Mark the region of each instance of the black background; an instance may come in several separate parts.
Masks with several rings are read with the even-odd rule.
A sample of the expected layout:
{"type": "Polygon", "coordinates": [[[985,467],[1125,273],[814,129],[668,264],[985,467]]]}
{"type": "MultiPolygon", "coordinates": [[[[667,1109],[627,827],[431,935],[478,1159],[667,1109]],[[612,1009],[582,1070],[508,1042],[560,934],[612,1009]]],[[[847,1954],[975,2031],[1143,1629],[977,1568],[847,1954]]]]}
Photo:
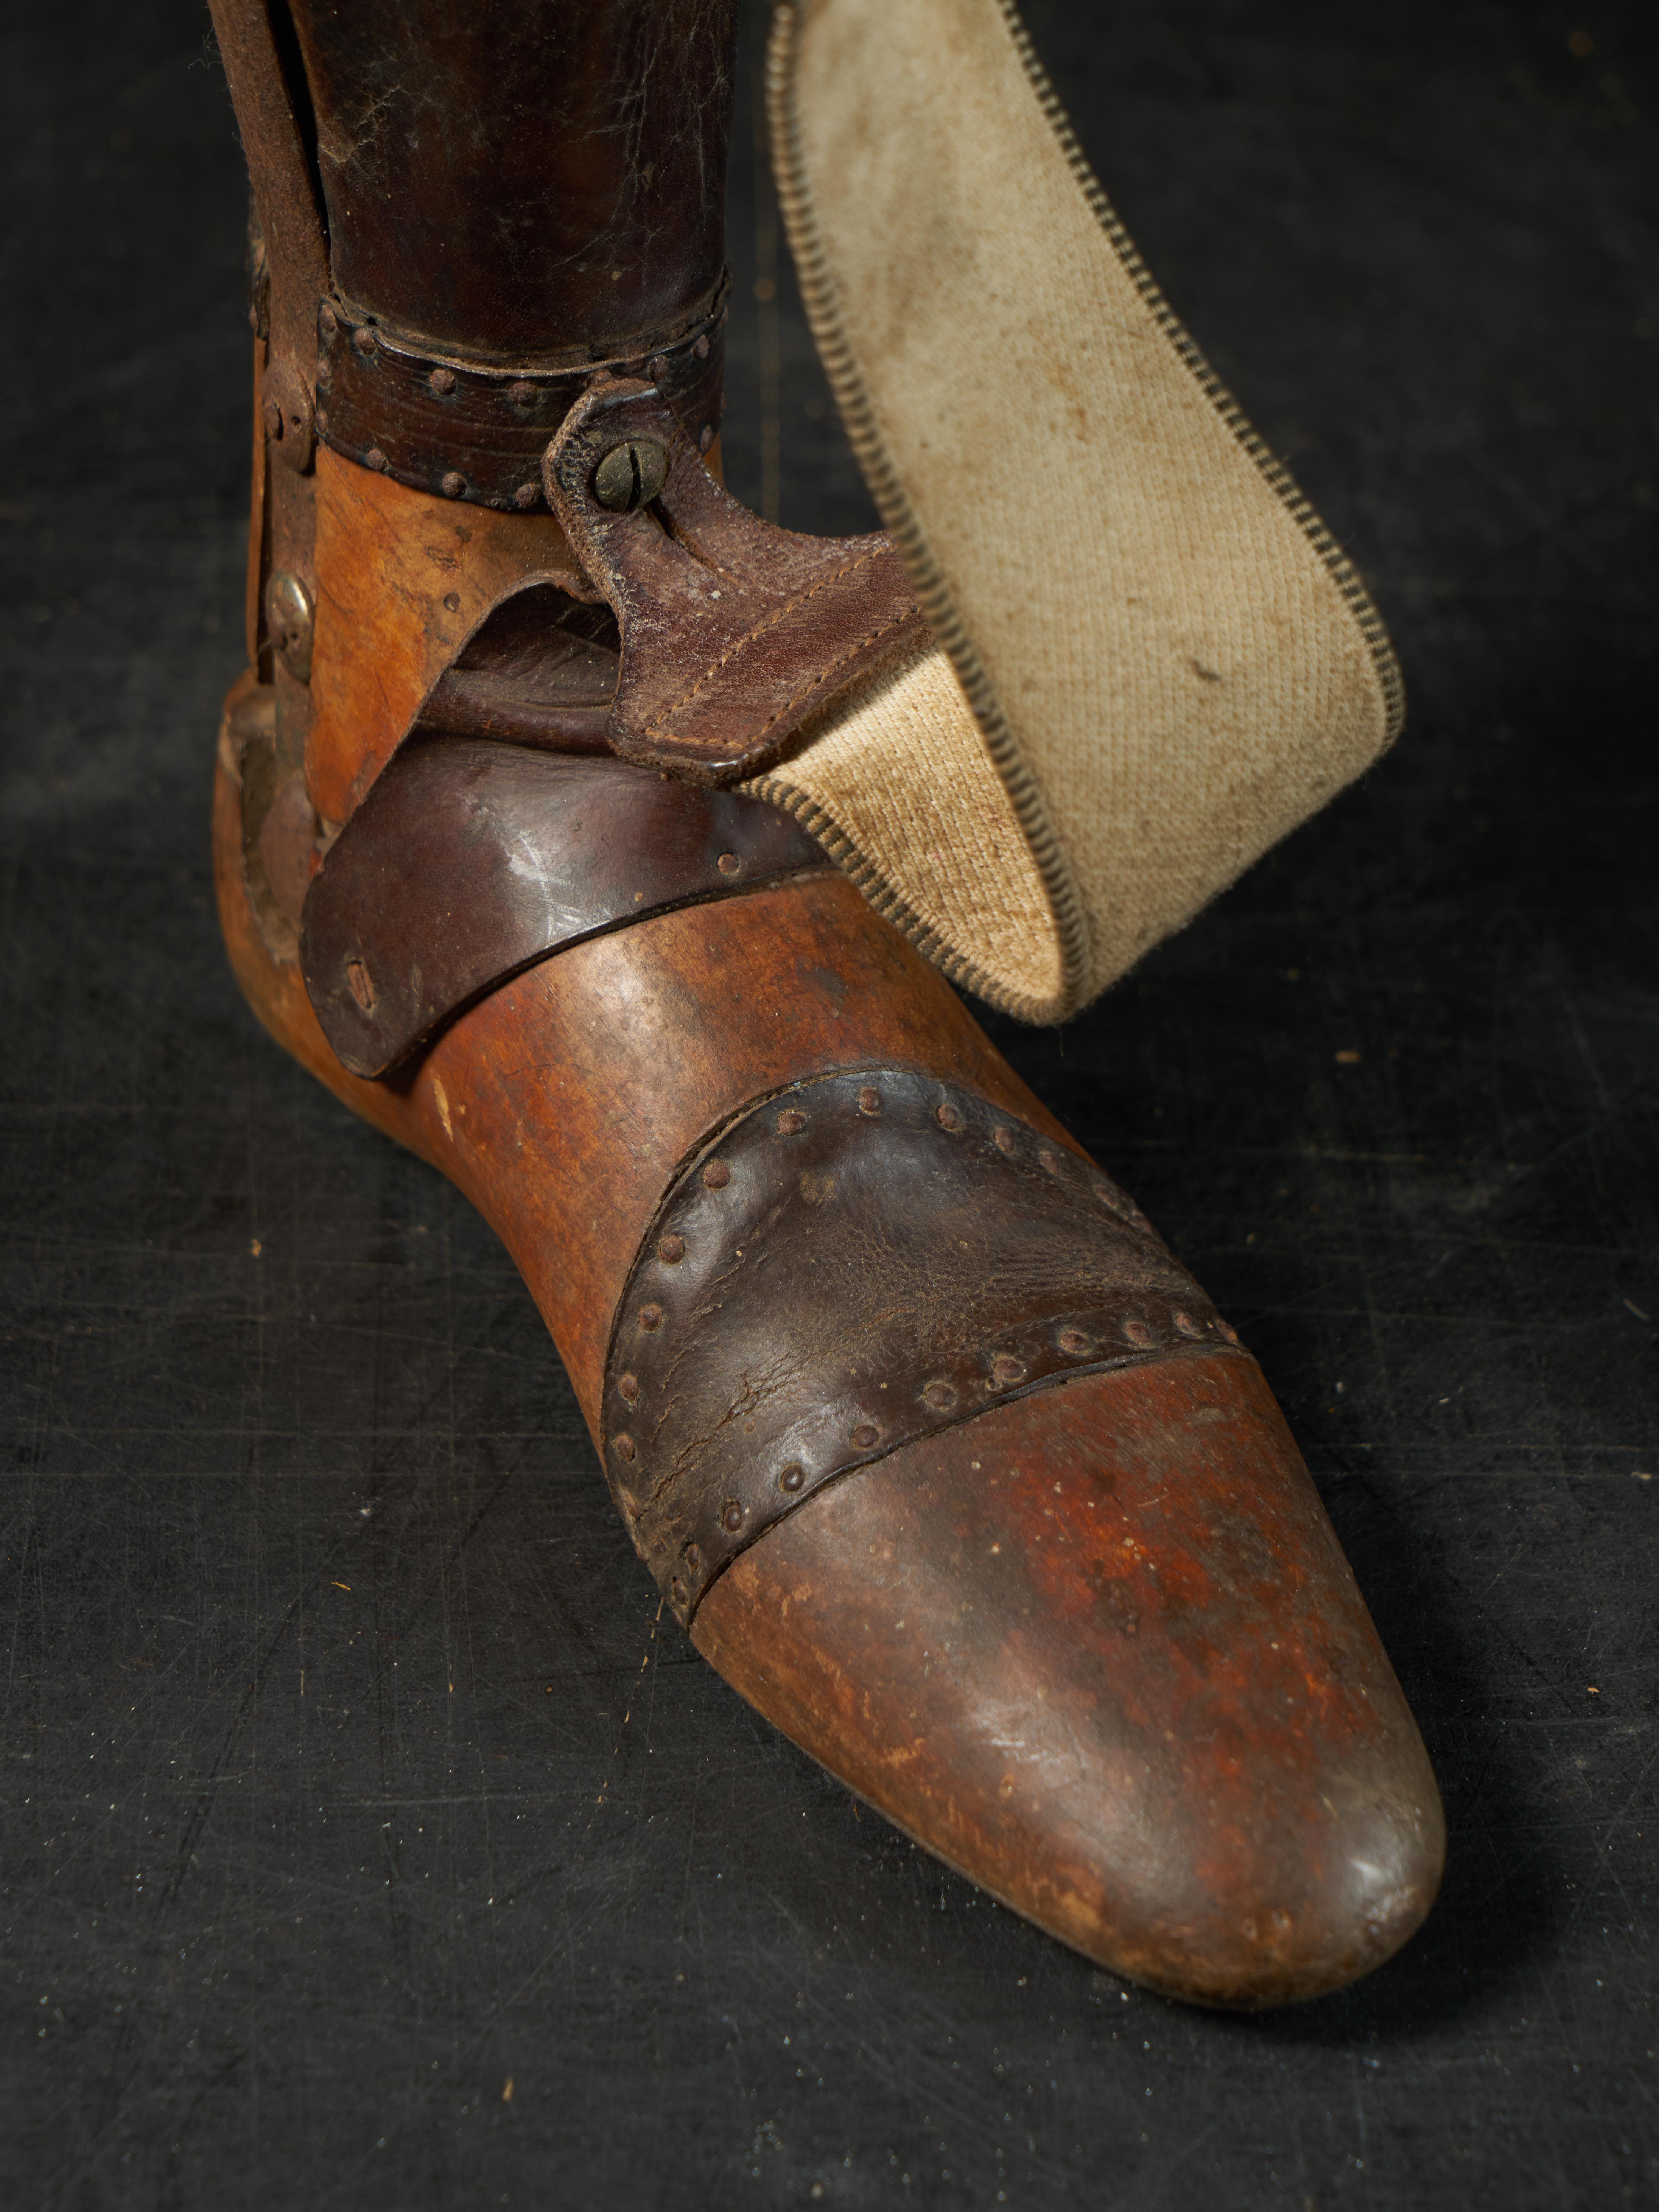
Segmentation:
{"type": "MultiPolygon", "coordinates": [[[[1438,1764],[1451,1826],[1447,1887],[1423,1935],[1371,1981],[1310,2008],[1257,2020],[1205,2016],[1127,1990],[938,1869],[743,1707],[669,1626],[614,1517],[539,1318],[493,1237],[441,1180],[350,1119],[270,1045],[241,1005],[215,934],[206,814],[217,698],[238,669],[247,365],[240,273],[244,187],[223,83],[196,0],[27,5],[4,31],[2,920],[4,1364],[0,2198],[21,2207],[886,2206],[1349,2209],[1659,2205],[1653,1933],[1659,776],[1655,774],[1656,44],[1650,8],[1295,0],[1042,1],[1030,20],[1090,152],[1178,308],[1364,568],[1398,636],[1413,710],[1389,760],[1065,1032],[996,1031],[1023,1071],[1138,1196],[1259,1352],[1304,1446],[1438,1764]]],[[[747,33],[732,213],[738,296],[726,455],[738,489],[770,499],[769,416],[783,520],[840,530],[866,514],[782,274],[752,153],[757,16],[747,33]]]]}

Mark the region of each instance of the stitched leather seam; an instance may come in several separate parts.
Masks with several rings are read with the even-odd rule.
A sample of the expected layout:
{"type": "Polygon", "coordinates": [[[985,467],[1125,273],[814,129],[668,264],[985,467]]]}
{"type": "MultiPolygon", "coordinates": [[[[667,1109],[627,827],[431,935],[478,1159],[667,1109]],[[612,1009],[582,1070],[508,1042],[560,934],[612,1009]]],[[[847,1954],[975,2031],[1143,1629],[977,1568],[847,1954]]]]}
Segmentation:
{"type": "MultiPolygon", "coordinates": [[[[808,603],[817,594],[874,562],[885,548],[876,548],[816,582],[805,592],[789,601],[735,641],[703,671],[680,698],[663,709],[653,722],[646,726],[646,735],[653,737],[667,736],[666,721],[686,708],[712,682],[729,661],[771,629],[808,603]]],[[[862,645],[849,648],[851,653],[862,649],[862,645]]],[[[776,713],[787,711],[787,703],[776,713]]],[[[881,635],[879,629],[872,637],[881,635]]],[[[892,627],[890,621],[883,629],[892,627]]]]}

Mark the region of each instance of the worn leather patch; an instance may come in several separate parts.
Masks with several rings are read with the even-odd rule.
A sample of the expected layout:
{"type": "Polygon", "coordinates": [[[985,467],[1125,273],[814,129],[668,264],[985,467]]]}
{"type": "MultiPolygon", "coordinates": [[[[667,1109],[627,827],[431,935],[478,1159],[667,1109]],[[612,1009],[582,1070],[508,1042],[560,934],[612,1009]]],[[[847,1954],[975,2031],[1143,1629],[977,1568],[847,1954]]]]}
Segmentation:
{"type": "Polygon", "coordinates": [[[1127,1197],[1094,1164],[969,1091],[920,1073],[888,1067],[842,1072],[770,1097],[702,1148],[672,1187],[636,1262],[615,1322],[602,1413],[606,1474],[629,1528],[683,1624],[722,1570],[760,1534],[829,1481],[1008,1398],[1083,1372],[1231,1349],[1238,1340],[1127,1197]]]}
{"type": "Polygon", "coordinates": [[[623,657],[606,734],[615,753],[706,783],[735,781],[775,761],[845,690],[871,672],[925,650],[930,636],[895,548],[884,532],[852,538],[812,538],[782,530],[756,517],[714,482],[661,393],[643,381],[601,377],[566,419],[543,463],[546,494],[589,578],[617,617],[623,657]],[[659,490],[629,512],[611,512],[595,489],[603,463],[631,446],[662,456],[667,466],[659,490]]]}
{"type": "Polygon", "coordinates": [[[299,951],[307,988],[324,1034],[350,1073],[374,1078],[396,1066],[453,1015],[511,975],[568,945],[671,908],[723,896],[829,865],[821,848],[783,811],[740,794],[711,792],[613,759],[550,754],[484,738],[416,739],[398,753],[331,848],[306,897],[299,951]]]}

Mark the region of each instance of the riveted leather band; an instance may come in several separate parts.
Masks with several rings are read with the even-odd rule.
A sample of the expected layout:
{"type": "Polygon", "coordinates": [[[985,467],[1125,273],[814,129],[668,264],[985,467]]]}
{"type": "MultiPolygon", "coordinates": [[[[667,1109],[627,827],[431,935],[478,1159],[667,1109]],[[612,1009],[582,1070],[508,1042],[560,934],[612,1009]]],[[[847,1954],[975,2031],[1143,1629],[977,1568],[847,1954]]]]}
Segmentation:
{"type": "Polygon", "coordinates": [[[1006,1399],[1084,1372],[1232,1349],[1238,1339],[1122,1191],[1091,1163],[969,1091],[903,1068],[843,1071],[773,1096],[713,1137],[674,1182],[636,1261],[615,1322],[601,1418],[606,1476],[636,1544],[684,1625],[723,1569],[776,1522],[836,1478],[1006,1399]]]}
{"type": "Polygon", "coordinates": [[[720,427],[727,283],[724,277],[715,294],[676,330],[641,332],[627,353],[597,361],[591,349],[550,358],[504,362],[435,350],[332,299],[318,308],[316,434],[345,458],[425,492],[501,509],[544,512],[541,462],[545,447],[598,370],[653,379],[696,451],[706,451],[720,427]]]}
{"type": "Polygon", "coordinates": [[[572,944],[672,908],[720,897],[830,866],[820,847],[781,811],[740,794],[709,792],[613,759],[548,754],[488,739],[437,738],[408,743],[387,767],[332,846],[306,895],[300,949],[306,988],[325,1035],[350,1073],[374,1078],[395,1067],[450,1018],[510,975],[572,944]]]}

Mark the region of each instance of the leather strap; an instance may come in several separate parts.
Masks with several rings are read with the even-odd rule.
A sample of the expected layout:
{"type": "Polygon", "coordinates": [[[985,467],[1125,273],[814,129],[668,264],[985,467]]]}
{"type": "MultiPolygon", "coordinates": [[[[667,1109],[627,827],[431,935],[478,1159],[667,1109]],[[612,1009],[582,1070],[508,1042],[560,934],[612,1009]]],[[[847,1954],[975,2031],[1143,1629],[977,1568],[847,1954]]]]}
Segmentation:
{"type": "Polygon", "coordinates": [[[884,532],[851,538],[810,538],[758,519],[714,483],[660,392],[649,383],[602,375],[566,418],[543,462],[546,495],[592,581],[617,617],[623,658],[606,732],[615,753],[708,784],[737,781],[778,759],[850,684],[927,649],[930,636],[892,543],[884,532]],[[630,511],[615,511],[600,498],[599,471],[608,459],[630,453],[654,478],[635,477],[641,502],[630,511]]]}
{"type": "Polygon", "coordinates": [[[416,738],[399,750],[331,847],[306,897],[299,951],[307,990],[325,1036],[349,1072],[373,1079],[397,1066],[453,1016],[512,974],[571,945],[672,908],[732,895],[829,866],[821,848],[781,810],[739,794],[711,793],[617,761],[549,754],[485,739],[416,738]]]}
{"type": "Polygon", "coordinates": [[[602,1412],[605,1471],[626,1524],[683,1625],[720,1572],[764,1531],[829,1482],[1003,1401],[1085,1372],[1232,1349],[1238,1339],[1124,1194],[1093,1164],[969,1091],[915,1072],[886,1067],[841,1072],[769,1097],[702,1146],[672,1188],[637,1260],[615,1322],[602,1412]]]}

